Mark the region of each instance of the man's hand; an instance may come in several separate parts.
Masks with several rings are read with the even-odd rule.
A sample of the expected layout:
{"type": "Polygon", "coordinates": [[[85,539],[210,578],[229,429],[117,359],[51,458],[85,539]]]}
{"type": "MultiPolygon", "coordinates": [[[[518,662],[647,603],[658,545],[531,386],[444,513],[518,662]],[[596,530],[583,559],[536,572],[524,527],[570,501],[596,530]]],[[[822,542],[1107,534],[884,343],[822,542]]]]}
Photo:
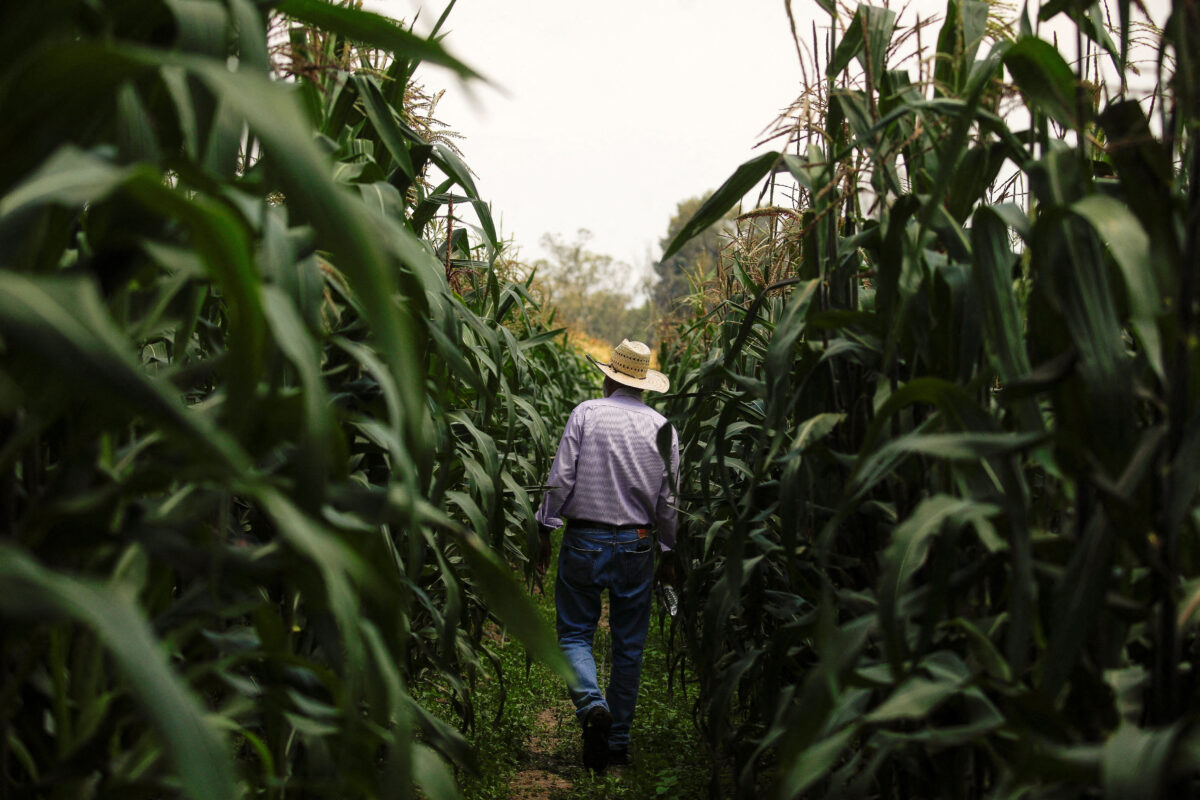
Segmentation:
{"type": "Polygon", "coordinates": [[[543,525],[539,525],[539,539],[537,555],[536,556],[535,567],[539,575],[545,575],[550,565],[551,555],[551,545],[550,534],[553,529],[543,525]]]}
{"type": "Polygon", "coordinates": [[[673,550],[669,550],[660,552],[655,575],[655,583],[661,585],[675,585],[675,554],[673,550]]]}

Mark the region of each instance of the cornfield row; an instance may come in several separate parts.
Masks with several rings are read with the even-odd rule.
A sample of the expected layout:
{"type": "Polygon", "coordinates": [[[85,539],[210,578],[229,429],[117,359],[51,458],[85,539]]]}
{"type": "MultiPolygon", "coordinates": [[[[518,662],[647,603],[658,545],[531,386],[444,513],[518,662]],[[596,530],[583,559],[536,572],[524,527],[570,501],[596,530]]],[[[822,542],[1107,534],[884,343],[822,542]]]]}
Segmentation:
{"type": "Polygon", "coordinates": [[[680,425],[688,574],[680,651],[700,681],[698,716],[717,760],[712,794],[723,792],[721,769],[730,767],[738,797],[1084,797],[1191,797],[1200,755],[1195,713],[1200,514],[1196,496],[1200,437],[1200,282],[1200,147],[1200,4],[1178,1],[1153,44],[1154,91],[1139,99],[1112,85],[1102,100],[1094,59],[1072,63],[1034,30],[1039,20],[1071,18],[1087,51],[1125,76],[1135,31],[1130,4],[1048,3],[1006,26],[985,2],[949,0],[939,31],[901,22],[888,7],[823,5],[834,32],[823,47],[794,31],[816,62],[805,94],[780,129],[783,146],[741,166],[668,248],[672,252],[765,179],[782,206],[745,215],[705,309],[660,350],[659,363],[672,368],[671,417],[680,425]],[[900,56],[924,36],[919,69],[900,56]]]}
{"type": "MultiPolygon", "coordinates": [[[[484,627],[494,616],[562,672],[554,642],[535,620],[510,567],[528,564],[536,496],[558,428],[588,379],[579,359],[531,315],[527,286],[497,276],[495,228],[464,163],[412,113],[423,100],[412,74],[420,61],[475,76],[437,43],[364,11],[310,0],[55,0],[0,9],[0,146],[0,722],[4,797],[456,797],[454,769],[471,767],[472,682],[492,664],[484,627]],[[413,686],[437,687],[463,724],[457,729],[411,699],[413,686]],[[303,53],[288,81],[272,80],[272,49],[303,53]]],[[[1096,59],[1069,64],[1026,14],[1007,27],[984,2],[951,0],[926,58],[929,24],[902,25],[889,8],[823,5],[835,34],[810,49],[816,74],[780,133],[784,145],[742,166],[687,225],[671,250],[721,216],[760,181],[795,186],[791,199],[745,216],[705,309],[660,349],[677,393],[668,402],[683,445],[683,657],[699,682],[698,719],[714,752],[713,792],[749,797],[1188,797],[1200,758],[1194,719],[1198,558],[1200,250],[1200,5],[1183,0],[1156,36],[1156,87],[1145,100],[1099,87],[1096,59]],[[917,46],[916,79],[903,53],[917,46]]],[[[1113,28],[1102,5],[1047,3],[1040,18],[1070,17],[1090,50],[1125,76],[1136,27],[1128,0],[1118,0],[1113,28]]]]}
{"type": "Polygon", "coordinates": [[[536,489],[547,473],[555,436],[583,386],[582,361],[529,314],[527,285],[500,280],[490,266],[499,249],[489,210],[455,150],[425,134],[413,114],[415,66],[428,61],[469,79],[475,74],[437,44],[375,14],[313,0],[156,0],[149,2],[55,0],[4,4],[0,14],[0,118],[0,620],[0,762],[4,797],[62,798],[407,797],[456,798],[454,770],[471,767],[472,685],[489,658],[484,625],[498,617],[533,653],[564,671],[552,637],[537,620],[510,565],[528,565],[536,489]],[[461,730],[412,701],[409,689],[418,684],[447,698],[461,730]],[[272,79],[271,49],[291,46],[306,67],[291,81],[272,79]],[[473,222],[446,219],[453,207],[473,210],[473,222]]]}

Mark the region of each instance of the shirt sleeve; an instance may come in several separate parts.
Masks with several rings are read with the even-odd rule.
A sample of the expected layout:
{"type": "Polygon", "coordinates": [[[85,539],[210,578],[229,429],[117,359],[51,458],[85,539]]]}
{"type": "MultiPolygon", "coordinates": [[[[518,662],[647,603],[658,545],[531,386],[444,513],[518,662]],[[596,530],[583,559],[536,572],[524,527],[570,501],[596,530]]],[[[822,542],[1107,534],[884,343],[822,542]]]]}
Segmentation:
{"type": "Polygon", "coordinates": [[[576,479],[576,470],[581,438],[583,414],[578,407],[572,411],[564,430],[546,483],[548,487],[535,517],[539,524],[555,529],[563,526],[562,510],[573,493],[576,479]]]}
{"type": "Polygon", "coordinates": [[[673,549],[676,541],[678,523],[677,500],[679,473],[679,448],[677,432],[672,426],[671,433],[672,438],[669,468],[665,472],[656,503],[656,522],[658,529],[660,548],[665,552],[673,549]]]}

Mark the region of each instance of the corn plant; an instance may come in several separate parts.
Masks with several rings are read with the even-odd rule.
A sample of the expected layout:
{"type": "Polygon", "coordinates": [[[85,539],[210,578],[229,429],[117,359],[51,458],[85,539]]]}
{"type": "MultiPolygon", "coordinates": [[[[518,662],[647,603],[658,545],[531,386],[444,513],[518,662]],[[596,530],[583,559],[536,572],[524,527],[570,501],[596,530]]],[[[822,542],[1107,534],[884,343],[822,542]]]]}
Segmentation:
{"type": "Polygon", "coordinates": [[[1197,766],[1194,727],[1197,502],[1196,261],[1200,156],[1195,148],[1197,35],[1195,3],[1177,3],[1156,41],[1157,85],[1142,102],[1118,84],[1097,92],[1095,58],[1125,75],[1135,28],[1128,2],[1119,2],[1111,30],[1101,5],[1047,3],[1004,25],[984,2],[950,0],[935,38],[926,21],[903,27],[889,8],[822,4],[832,22],[824,48],[813,34],[817,73],[781,131],[785,146],[742,165],[669,246],[667,256],[761,182],[791,181],[794,203],[743,214],[743,238],[772,246],[730,246],[720,300],[665,344],[660,363],[674,365],[672,414],[680,425],[686,522],[681,549],[689,569],[683,614],[686,651],[700,683],[699,719],[742,797],[1183,797],[1197,766]],[[1027,15],[1072,19],[1083,58],[1072,67],[1027,15]],[[917,61],[902,67],[904,43],[917,46],[917,61]]]}
{"type": "Polygon", "coordinates": [[[7,3],[0,12],[0,35],[8,49],[0,75],[3,158],[0,167],[0,608],[3,668],[0,684],[0,762],[5,797],[456,797],[453,771],[472,767],[472,752],[450,718],[472,726],[471,686],[481,665],[491,670],[483,626],[497,618],[561,673],[562,659],[521,591],[513,568],[527,567],[534,529],[530,499],[585,373],[557,336],[526,316],[527,286],[499,280],[491,267],[499,249],[488,209],[456,151],[423,135],[406,103],[418,63],[438,64],[467,79],[476,74],[431,38],[358,8],[308,0],[158,0],[140,3],[55,0],[43,5],[7,3]],[[344,58],[291,82],[272,78],[266,15],[271,13],[296,41],[319,41],[333,56],[368,47],[376,58],[344,58]],[[454,706],[458,715],[434,714],[411,699],[417,684],[454,706]],[[448,213],[453,203],[475,210],[472,228],[448,213]]]}

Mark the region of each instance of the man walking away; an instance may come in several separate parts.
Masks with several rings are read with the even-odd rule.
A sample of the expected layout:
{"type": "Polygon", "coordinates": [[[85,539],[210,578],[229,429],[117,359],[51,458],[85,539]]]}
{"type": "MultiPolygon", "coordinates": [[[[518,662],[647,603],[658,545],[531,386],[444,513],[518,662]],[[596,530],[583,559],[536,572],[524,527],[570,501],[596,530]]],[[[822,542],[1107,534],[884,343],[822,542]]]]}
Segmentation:
{"type": "Polygon", "coordinates": [[[601,772],[609,763],[626,764],[650,612],[652,586],[655,576],[654,532],[661,552],[657,577],[662,583],[673,583],[672,551],[677,527],[673,481],[678,469],[678,435],[661,414],[642,403],[642,390],[665,392],[670,386],[665,374],[649,369],[650,351],[644,343],[626,340],[613,349],[610,364],[590,361],[605,374],[603,398],[585,401],[574,409],[565,427],[547,483],[548,488],[536,516],[541,530],[538,568],[544,572],[550,561],[550,532],[565,524],[555,587],[558,641],[578,679],[570,691],[583,732],[583,762],[590,769],[601,772]],[[601,593],[609,591],[609,617],[612,646],[610,679],[606,695],[600,693],[593,651],[594,636],[601,612],[601,593]],[[663,428],[670,434],[670,460],[665,464],[657,444],[663,428]]]}

